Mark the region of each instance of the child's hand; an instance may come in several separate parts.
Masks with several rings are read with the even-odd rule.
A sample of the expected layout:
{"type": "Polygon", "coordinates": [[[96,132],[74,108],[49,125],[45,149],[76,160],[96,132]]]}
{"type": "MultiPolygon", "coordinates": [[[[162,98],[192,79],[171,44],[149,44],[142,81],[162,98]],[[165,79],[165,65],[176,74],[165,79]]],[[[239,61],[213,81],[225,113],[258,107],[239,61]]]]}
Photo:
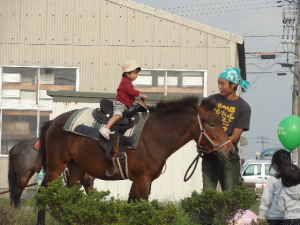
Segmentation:
{"type": "Polygon", "coordinates": [[[143,94],[139,94],[139,97],[146,99],[148,98],[148,96],[143,94]]]}

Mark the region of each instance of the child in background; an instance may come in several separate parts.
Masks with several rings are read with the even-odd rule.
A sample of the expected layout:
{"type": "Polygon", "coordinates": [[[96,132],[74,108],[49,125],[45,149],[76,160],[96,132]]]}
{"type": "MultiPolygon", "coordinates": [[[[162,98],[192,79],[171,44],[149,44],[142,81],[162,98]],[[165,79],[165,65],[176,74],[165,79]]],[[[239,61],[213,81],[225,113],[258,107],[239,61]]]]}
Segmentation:
{"type": "Polygon", "coordinates": [[[291,156],[289,152],[285,150],[281,149],[281,150],[276,151],[273,155],[271,163],[270,172],[272,167],[276,172],[275,176],[270,176],[268,179],[263,192],[261,202],[259,209],[259,213],[258,217],[260,221],[268,218],[267,222],[271,225],[280,225],[283,223],[284,215],[278,208],[278,203],[279,197],[283,188],[281,181],[282,173],[284,167],[291,165],[291,156]]]}
{"type": "Polygon", "coordinates": [[[300,225],[300,199],[299,201],[300,195],[300,170],[297,166],[293,165],[288,165],[290,166],[285,167],[282,173],[282,178],[281,176],[282,183],[284,187],[282,191],[280,196],[278,206],[279,204],[279,209],[283,214],[284,212],[284,218],[283,225],[300,225]]]}
{"type": "Polygon", "coordinates": [[[122,66],[123,73],[122,76],[123,77],[117,90],[117,94],[116,99],[113,104],[113,117],[109,120],[107,124],[104,128],[100,129],[100,132],[104,138],[108,140],[110,139],[109,134],[115,133],[110,131],[110,129],[113,125],[116,122],[122,118],[123,112],[129,108],[131,106],[132,106],[135,101],[137,96],[141,97],[142,98],[147,99],[148,96],[140,93],[140,91],[134,89],[132,82],[133,81],[137,78],[138,74],[141,70],[141,69],[137,64],[137,62],[133,60],[130,60],[125,62],[122,66]]]}

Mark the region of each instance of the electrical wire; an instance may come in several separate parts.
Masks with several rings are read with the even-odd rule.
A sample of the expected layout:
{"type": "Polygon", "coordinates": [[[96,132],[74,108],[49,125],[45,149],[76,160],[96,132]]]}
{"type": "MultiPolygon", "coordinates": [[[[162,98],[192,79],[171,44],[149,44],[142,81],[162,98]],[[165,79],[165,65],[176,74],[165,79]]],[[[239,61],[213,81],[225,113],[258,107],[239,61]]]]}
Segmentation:
{"type": "MultiPolygon", "coordinates": [[[[183,6],[182,6],[170,8],[164,8],[163,10],[175,9],[184,8],[198,7],[201,6],[215,5],[226,4],[231,3],[246,2],[255,1],[253,0],[238,0],[240,1],[236,1],[222,2],[212,3],[200,5],[183,6]]],[[[281,3],[283,1],[277,1],[277,3],[281,3]]]]}
{"type": "Polygon", "coordinates": [[[247,65],[252,65],[257,67],[261,69],[265,69],[266,70],[271,68],[276,65],[278,64],[275,63],[273,64],[269,67],[268,68],[264,68],[260,67],[255,64],[249,64],[247,65]]]}
{"type": "MultiPolygon", "coordinates": [[[[251,88],[251,86],[252,86],[257,83],[258,80],[261,79],[262,75],[263,76],[264,71],[270,60],[271,59],[269,59],[261,73],[250,85],[250,87],[249,91],[254,89],[254,87],[251,88]]],[[[280,41],[279,43],[274,51],[275,53],[276,51],[280,45],[281,43],[280,41]]],[[[274,61],[276,62],[275,59],[274,61]]]]}
{"type": "Polygon", "coordinates": [[[269,35],[252,35],[246,36],[248,35],[245,36],[241,35],[244,37],[273,37],[271,36],[276,37],[282,37],[282,35],[275,35],[271,34],[269,35]]]}
{"type": "MultiPolygon", "coordinates": [[[[289,71],[275,71],[271,72],[264,72],[265,74],[270,73],[278,73],[285,72],[292,73],[289,71]]],[[[247,74],[258,74],[262,72],[260,72],[247,72],[247,74]]]]}
{"type": "Polygon", "coordinates": [[[277,9],[277,6],[272,6],[268,7],[260,7],[254,8],[238,9],[234,10],[220,11],[211,12],[203,13],[190,14],[184,15],[180,15],[178,16],[187,17],[198,17],[204,15],[219,13],[235,12],[239,11],[252,10],[259,9],[272,8],[276,7],[277,9]]]}
{"type": "MultiPolygon", "coordinates": [[[[274,2],[261,2],[263,3],[259,3],[244,5],[236,5],[224,7],[218,8],[207,8],[195,9],[189,10],[177,11],[169,12],[172,13],[176,13],[189,12],[193,12],[205,10],[213,10],[227,8],[240,7],[251,6],[255,5],[270,4],[274,4],[274,2]]],[[[275,7],[277,7],[276,5],[275,7]]]]}
{"type": "Polygon", "coordinates": [[[208,15],[202,16],[200,16],[196,17],[200,20],[213,19],[218,19],[222,18],[226,19],[226,18],[230,19],[239,18],[245,18],[262,17],[272,17],[274,16],[279,17],[280,15],[272,13],[268,14],[270,15],[263,13],[258,13],[254,14],[247,14],[245,15],[241,14],[225,15],[215,16],[217,15],[207,16],[208,15]]]}

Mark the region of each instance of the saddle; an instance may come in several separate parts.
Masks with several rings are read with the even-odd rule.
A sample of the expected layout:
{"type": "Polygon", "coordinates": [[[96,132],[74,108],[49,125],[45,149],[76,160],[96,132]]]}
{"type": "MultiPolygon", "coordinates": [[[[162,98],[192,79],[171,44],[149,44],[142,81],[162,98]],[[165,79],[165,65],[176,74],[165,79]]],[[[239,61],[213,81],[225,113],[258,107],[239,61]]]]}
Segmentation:
{"type": "MultiPolygon", "coordinates": [[[[147,107],[140,99],[139,103],[132,106],[127,110],[123,112],[123,117],[112,126],[110,130],[116,132],[110,135],[110,140],[107,140],[100,134],[98,141],[98,145],[106,151],[105,157],[108,162],[106,172],[106,176],[111,177],[118,174],[119,172],[115,162],[116,158],[123,159],[121,160],[126,160],[126,157],[123,157],[126,155],[124,146],[128,146],[135,142],[137,138],[138,134],[134,135],[130,137],[123,137],[126,130],[134,126],[138,121],[139,117],[138,112],[147,112],[147,107]],[[118,137],[118,143],[119,149],[117,157],[110,157],[111,152],[113,149],[116,141],[118,137]],[[114,169],[113,173],[111,173],[109,167],[112,162],[114,169]]],[[[104,124],[106,124],[113,115],[113,102],[107,99],[102,99],[100,102],[100,108],[96,108],[92,113],[94,119],[104,124]]]]}

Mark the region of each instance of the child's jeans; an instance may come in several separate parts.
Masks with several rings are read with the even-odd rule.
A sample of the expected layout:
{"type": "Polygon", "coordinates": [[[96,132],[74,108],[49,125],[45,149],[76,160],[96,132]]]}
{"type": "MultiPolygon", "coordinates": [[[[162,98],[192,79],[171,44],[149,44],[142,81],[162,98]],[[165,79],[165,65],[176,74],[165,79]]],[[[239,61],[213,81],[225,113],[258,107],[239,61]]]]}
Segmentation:
{"type": "Polygon", "coordinates": [[[113,116],[117,115],[121,116],[122,119],[123,113],[126,109],[127,111],[127,107],[122,103],[118,101],[114,101],[113,104],[113,116]]]}

